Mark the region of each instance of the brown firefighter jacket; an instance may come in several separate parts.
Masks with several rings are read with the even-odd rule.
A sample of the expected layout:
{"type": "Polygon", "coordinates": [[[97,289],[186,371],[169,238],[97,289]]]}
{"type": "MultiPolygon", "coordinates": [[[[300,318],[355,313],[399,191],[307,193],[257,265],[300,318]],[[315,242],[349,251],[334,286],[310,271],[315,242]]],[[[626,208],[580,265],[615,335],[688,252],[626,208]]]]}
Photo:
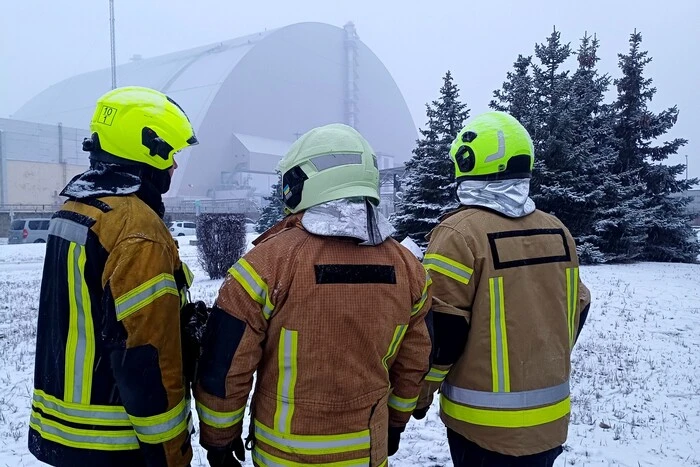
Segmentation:
{"type": "Polygon", "coordinates": [[[201,443],[206,446],[223,447],[241,435],[243,412],[257,370],[251,425],[255,438],[252,461],[259,466],[296,466],[320,464],[331,466],[378,466],[387,464],[387,425],[404,427],[417,403],[421,382],[428,370],[431,342],[426,321],[431,302],[426,271],[410,252],[391,239],[376,246],[361,246],[353,239],[312,235],[301,226],[301,215],[292,215],[275,227],[247,254],[231,268],[218,297],[207,326],[196,397],[201,429],[201,443]]]}
{"type": "Polygon", "coordinates": [[[192,421],[183,383],[179,313],[186,289],[191,283],[191,273],[180,262],[175,242],[157,214],[135,195],[70,200],[51,218],[40,298],[34,386],[29,431],[29,449],[41,461],[58,466],[155,466],[182,467],[188,465],[192,456],[188,426],[192,421]]]}
{"type": "Polygon", "coordinates": [[[435,360],[424,385],[418,407],[426,407],[430,402],[433,392],[441,386],[441,418],[448,427],[485,449],[508,455],[521,456],[542,452],[561,445],[566,440],[570,408],[569,390],[570,354],[586,315],[590,299],[589,292],[579,279],[579,266],[573,237],[556,217],[537,211],[520,218],[509,218],[482,208],[464,208],[447,216],[432,233],[424,261],[433,281],[435,340],[435,360]]]}

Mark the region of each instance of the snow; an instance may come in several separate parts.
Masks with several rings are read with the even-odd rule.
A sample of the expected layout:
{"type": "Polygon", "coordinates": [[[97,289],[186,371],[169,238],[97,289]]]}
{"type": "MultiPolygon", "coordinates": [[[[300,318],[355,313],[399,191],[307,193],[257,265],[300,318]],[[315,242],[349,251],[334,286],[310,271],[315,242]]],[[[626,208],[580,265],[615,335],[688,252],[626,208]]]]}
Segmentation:
{"type": "MultiPolygon", "coordinates": [[[[574,351],[572,382],[572,419],[568,442],[556,465],[562,467],[571,465],[668,466],[700,465],[700,382],[700,291],[697,285],[700,265],[642,263],[633,265],[608,265],[582,268],[582,278],[592,291],[594,300],[587,324],[574,351]]],[[[36,466],[40,464],[27,452],[27,426],[33,377],[34,341],[44,245],[7,245],[0,242],[0,420],[0,466],[36,466]]],[[[400,450],[392,459],[391,465],[404,467],[451,466],[444,428],[439,418],[436,403],[424,421],[412,420],[403,435],[400,450]]],[[[196,247],[188,244],[191,237],[179,237],[181,257],[191,266],[196,277],[191,296],[211,304],[215,298],[221,281],[209,281],[196,260],[196,247]]],[[[193,466],[206,466],[206,458],[203,450],[196,444],[193,466]]],[[[246,466],[252,466],[248,452],[246,466]]]]}

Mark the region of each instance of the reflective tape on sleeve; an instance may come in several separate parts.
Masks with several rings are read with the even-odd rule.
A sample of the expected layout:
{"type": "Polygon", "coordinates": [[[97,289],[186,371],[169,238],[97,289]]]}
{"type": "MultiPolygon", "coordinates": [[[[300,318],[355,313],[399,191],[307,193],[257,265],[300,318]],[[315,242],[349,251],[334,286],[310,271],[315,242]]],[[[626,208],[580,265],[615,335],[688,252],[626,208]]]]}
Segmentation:
{"type": "Polygon", "coordinates": [[[201,421],[207,425],[216,428],[230,428],[243,420],[245,407],[242,407],[236,410],[229,412],[216,411],[205,406],[197,400],[196,405],[197,412],[201,421]]]}
{"type": "Polygon", "coordinates": [[[122,320],[163,296],[167,294],[171,294],[179,298],[179,294],[174,277],[170,274],[162,273],[147,281],[137,287],[115,299],[115,304],[117,315],[117,320],[122,320]]]}
{"type": "Polygon", "coordinates": [[[146,417],[137,417],[129,414],[130,420],[138,437],[142,442],[154,444],[162,443],[171,440],[181,433],[186,430],[188,423],[188,417],[190,417],[190,407],[185,398],[179,404],[165,413],[146,417]]]}
{"type": "Polygon", "coordinates": [[[434,271],[451,278],[456,281],[468,285],[473,273],[473,269],[467,266],[449,258],[443,255],[435,254],[426,254],[423,261],[424,266],[430,271],[434,271]]]}
{"type": "Polygon", "coordinates": [[[269,319],[274,311],[274,307],[269,296],[269,289],[267,285],[258,273],[254,269],[247,260],[241,258],[228,272],[246,291],[252,299],[262,306],[262,312],[266,320],[269,319]]]}
{"type": "Polygon", "coordinates": [[[389,407],[401,412],[412,412],[416,407],[418,399],[418,395],[414,398],[409,399],[403,398],[397,396],[392,393],[388,400],[388,405],[389,407]]]}

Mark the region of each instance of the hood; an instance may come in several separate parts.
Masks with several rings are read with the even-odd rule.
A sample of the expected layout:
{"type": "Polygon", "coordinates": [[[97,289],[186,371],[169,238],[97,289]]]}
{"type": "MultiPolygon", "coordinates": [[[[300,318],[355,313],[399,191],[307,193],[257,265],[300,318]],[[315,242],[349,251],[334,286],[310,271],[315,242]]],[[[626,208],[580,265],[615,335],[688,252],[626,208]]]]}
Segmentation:
{"type": "Polygon", "coordinates": [[[379,245],[394,233],[394,229],[386,217],[381,214],[368,200],[340,199],[314,206],[304,212],[301,222],[304,228],[310,233],[321,236],[350,237],[361,241],[360,245],[379,245]]]}
{"type": "Polygon", "coordinates": [[[534,201],[529,197],[530,179],[513,179],[509,180],[490,181],[468,180],[460,183],[457,190],[457,194],[461,204],[465,206],[478,206],[488,208],[509,217],[517,218],[526,216],[535,211],[536,207],[534,201]]]}

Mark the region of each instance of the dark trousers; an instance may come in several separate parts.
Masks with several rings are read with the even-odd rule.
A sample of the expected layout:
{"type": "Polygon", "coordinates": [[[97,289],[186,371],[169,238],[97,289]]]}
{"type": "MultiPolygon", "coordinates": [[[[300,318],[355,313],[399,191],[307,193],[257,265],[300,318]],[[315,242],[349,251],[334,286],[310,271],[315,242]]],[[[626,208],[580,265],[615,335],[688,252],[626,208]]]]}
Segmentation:
{"type": "Polygon", "coordinates": [[[524,456],[509,456],[487,450],[468,440],[448,427],[447,432],[448,441],[454,466],[455,467],[552,467],[556,458],[562,453],[562,446],[537,454],[524,456]]]}

